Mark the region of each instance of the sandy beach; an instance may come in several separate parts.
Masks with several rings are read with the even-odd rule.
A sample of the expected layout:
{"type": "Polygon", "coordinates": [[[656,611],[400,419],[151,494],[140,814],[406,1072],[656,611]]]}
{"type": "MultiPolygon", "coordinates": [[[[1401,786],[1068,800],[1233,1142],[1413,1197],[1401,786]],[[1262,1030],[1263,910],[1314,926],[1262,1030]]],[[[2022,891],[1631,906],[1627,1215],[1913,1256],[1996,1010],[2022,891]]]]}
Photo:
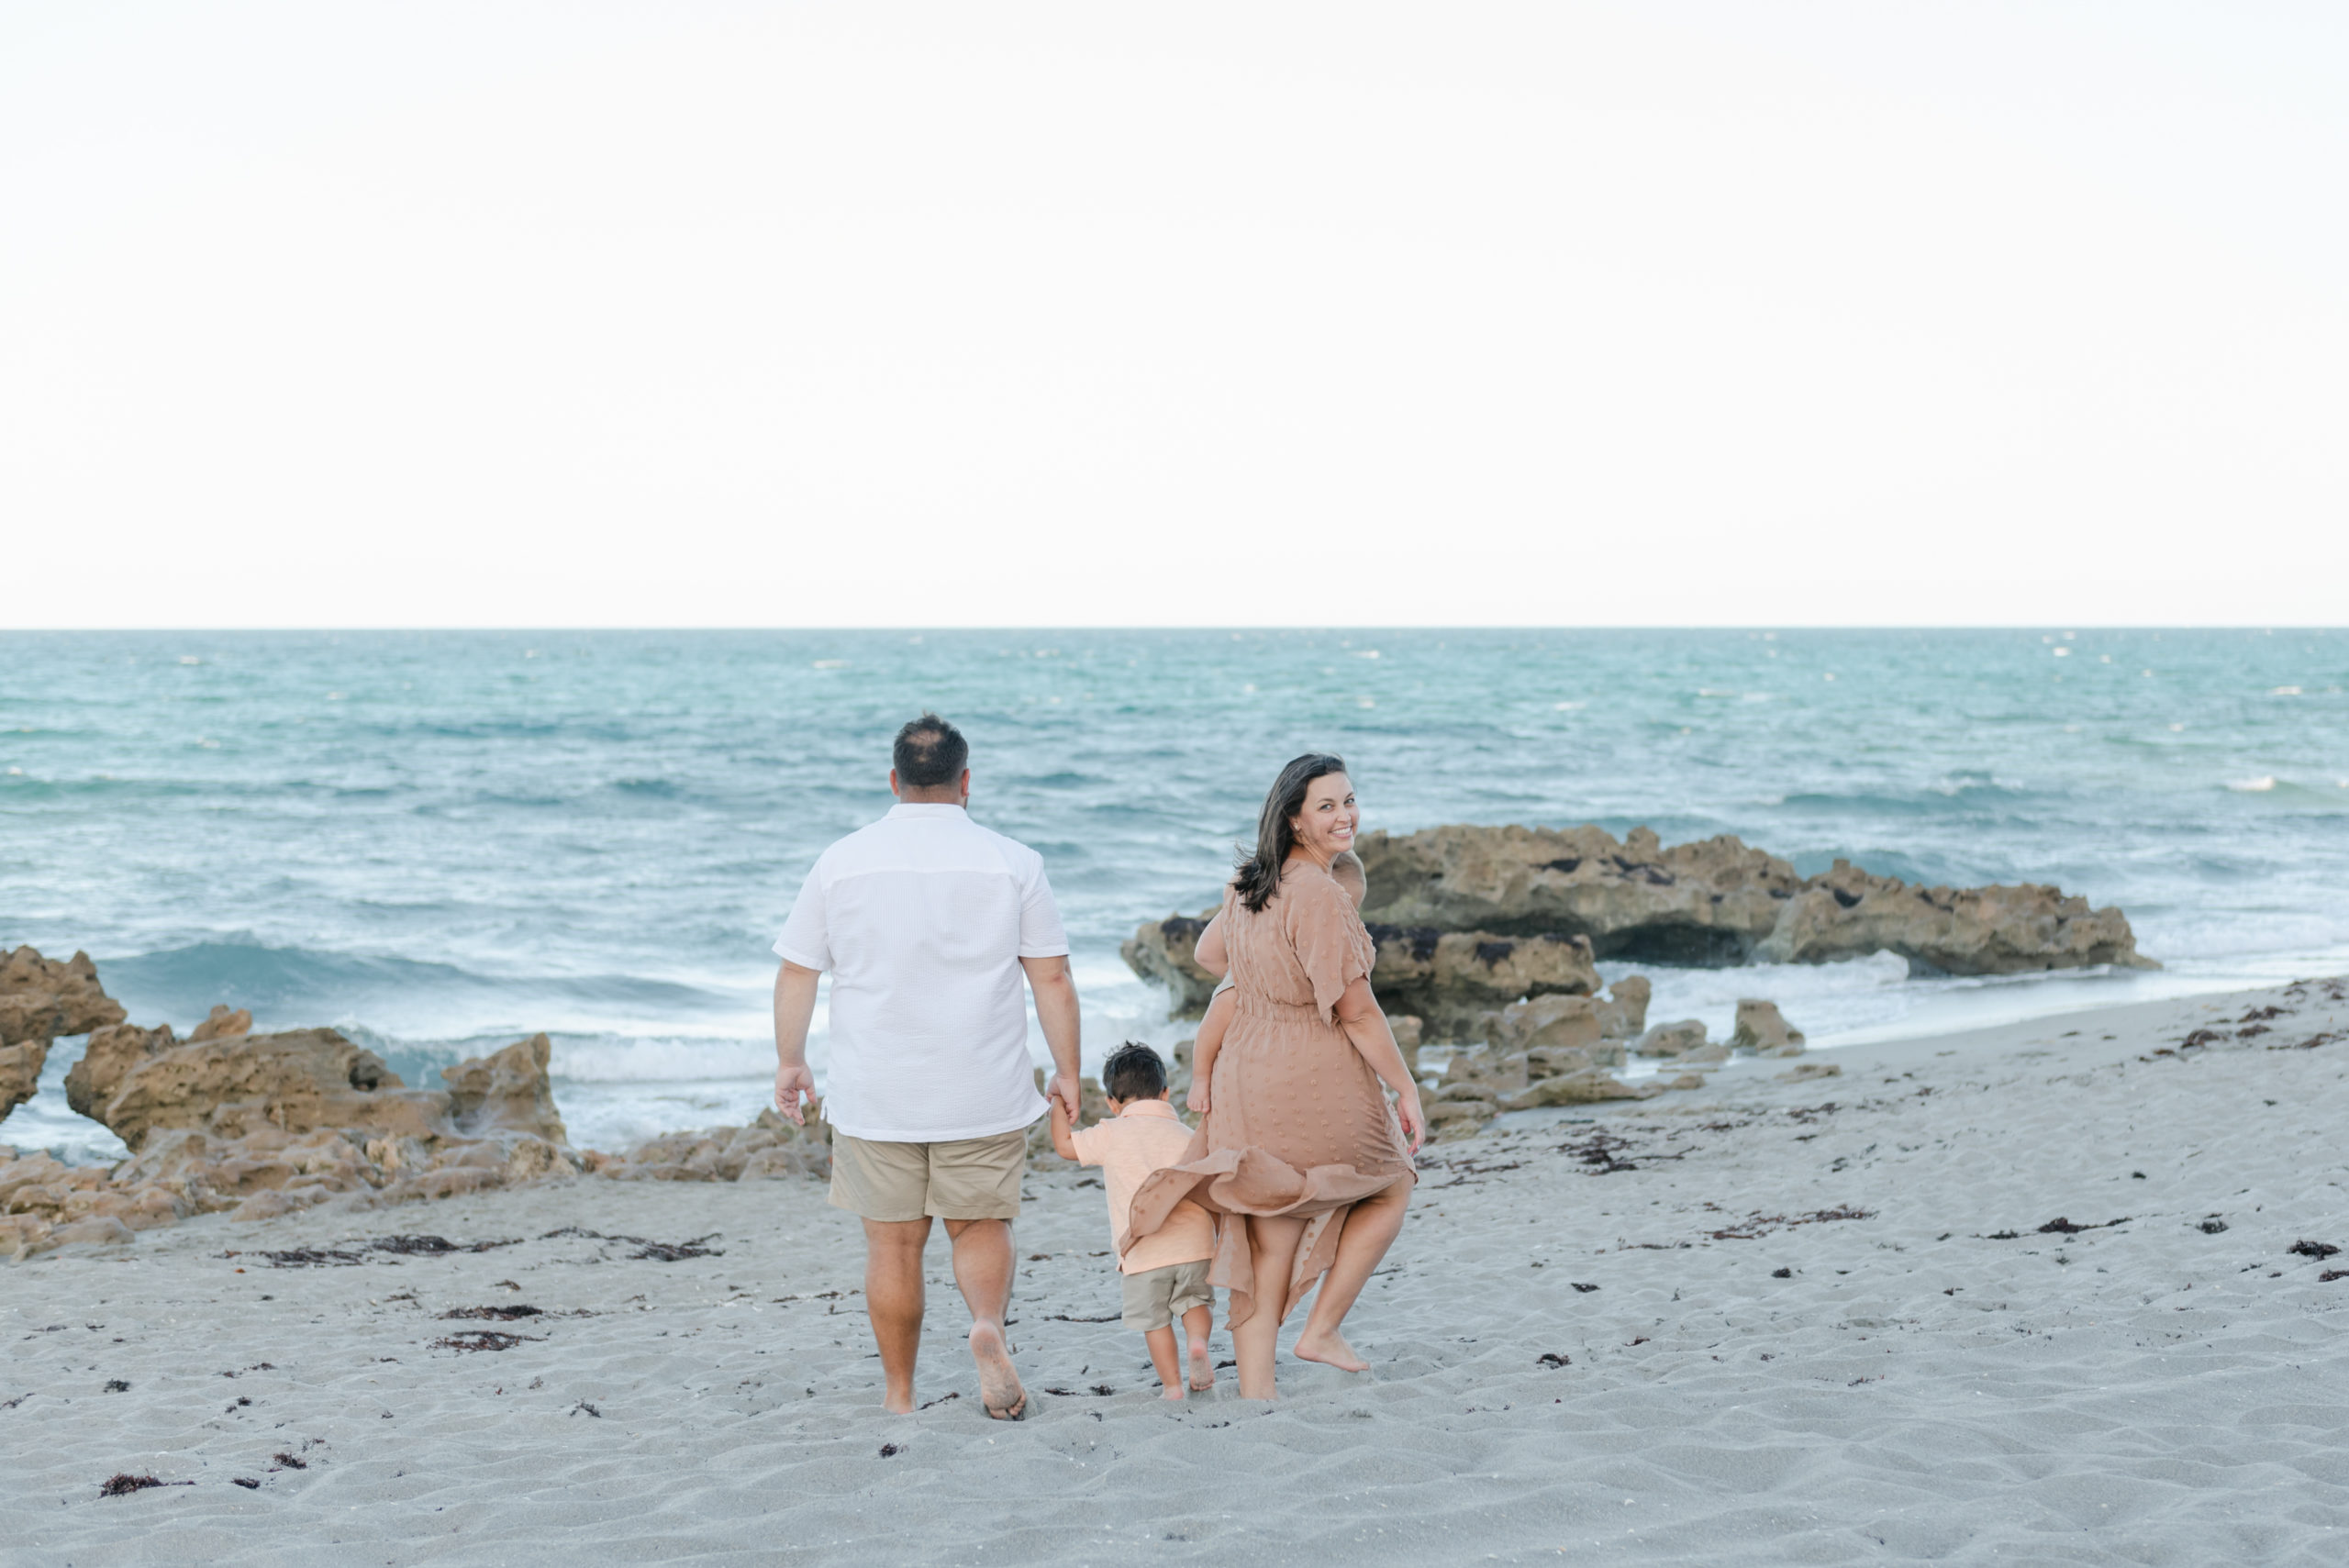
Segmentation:
{"type": "Polygon", "coordinates": [[[1520,1113],[1427,1154],[1412,1221],[1349,1327],[1375,1370],[1356,1377],[1285,1361],[1277,1407],[1216,1396],[1162,1405],[1137,1336],[1119,1328],[1100,1189],[1074,1171],[1030,1177],[1015,1339],[1037,1412],[1018,1427],[982,1420],[939,1241],[917,1416],[884,1417],[859,1298],[855,1227],[807,1180],[703,1185],[574,1180],[372,1214],[320,1210],[256,1225],[209,1216],[106,1250],[70,1246],[1,1273],[0,1444],[14,1498],[5,1563],[318,1563],[1389,1562],[1865,1562],[2336,1563],[2349,1549],[2349,987],[2337,981],[2071,1015],[2009,1029],[1733,1065],[1704,1090],[1625,1106],[1520,1113]],[[427,1230],[462,1250],[442,1252],[374,1249],[381,1237],[427,1230]],[[104,1496],[118,1473],[166,1485],[104,1496]],[[643,1240],[707,1248],[667,1261],[643,1240]]]}

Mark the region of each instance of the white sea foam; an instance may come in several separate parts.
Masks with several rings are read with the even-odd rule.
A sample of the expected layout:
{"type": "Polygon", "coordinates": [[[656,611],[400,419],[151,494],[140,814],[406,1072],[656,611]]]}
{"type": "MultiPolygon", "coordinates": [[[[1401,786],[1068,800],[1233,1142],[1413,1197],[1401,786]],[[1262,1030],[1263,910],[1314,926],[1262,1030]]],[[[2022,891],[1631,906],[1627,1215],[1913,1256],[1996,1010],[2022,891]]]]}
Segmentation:
{"type": "Polygon", "coordinates": [[[2242,780],[2229,781],[2226,786],[2229,790],[2240,793],[2266,793],[2276,789],[2278,780],[2273,775],[2264,775],[2242,780]]]}

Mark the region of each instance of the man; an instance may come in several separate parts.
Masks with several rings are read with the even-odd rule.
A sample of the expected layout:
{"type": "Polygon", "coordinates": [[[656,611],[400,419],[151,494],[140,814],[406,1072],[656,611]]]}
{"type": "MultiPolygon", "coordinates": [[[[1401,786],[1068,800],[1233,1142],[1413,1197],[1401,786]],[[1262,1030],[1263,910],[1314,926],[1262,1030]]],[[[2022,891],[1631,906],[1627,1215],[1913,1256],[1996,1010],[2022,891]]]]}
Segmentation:
{"type": "Polygon", "coordinates": [[[822,1111],[834,1131],[830,1202],[862,1217],[868,1244],[864,1295],[885,1378],[885,1409],[910,1413],[924,1304],[923,1254],[933,1218],[945,1221],[956,1281],[974,1319],[969,1340],[989,1417],[1022,1419],[1028,1398],[1010,1361],[1003,1328],[1015,1260],[1010,1223],[1019,1213],[1028,1128],[1046,1112],[1029,1056],[1023,970],[1055,1069],[1049,1092],[1074,1118],[1079,1108],[1079,1007],[1067,962],[1068,945],[1038,853],[969,820],[968,745],[953,726],[928,712],[897,732],[889,783],[898,802],[883,819],[829,846],[812,868],[774,950],[784,961],[774,987],[777,1108],[796,1124],[814,1088],[805,1048],[820,973],[831,973],[829,1093],[822,1111]]]}

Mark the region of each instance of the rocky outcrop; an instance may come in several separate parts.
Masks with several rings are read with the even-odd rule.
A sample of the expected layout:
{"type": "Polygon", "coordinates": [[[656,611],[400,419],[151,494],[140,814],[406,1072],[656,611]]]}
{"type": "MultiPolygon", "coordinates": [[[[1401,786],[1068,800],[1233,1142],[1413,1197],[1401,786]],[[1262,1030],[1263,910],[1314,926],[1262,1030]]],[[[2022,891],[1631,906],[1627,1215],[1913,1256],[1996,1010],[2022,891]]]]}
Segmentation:
{"type": "Polygon", "coordinates": [[[611,1179],[642,1181],[733,1182],[799,1176],[828,1176],[830,1169],[829,1129],[818,1118],[798,1127],[770,1107],[747,1125],[719,1127],[660,1135],[622,1156],[590,1156],[590,1165],[597,1175],[611,1179]]]}
{"type": "Polygon", "coordinates": [[[2105,965],[2154,969],[2159,965],[2137,953],[2129,922],[2118,908],[2097,909],[2049,884],[1996,885],[1973,889],[1912,886],[1892,877],[1876,876],[1840,860],[1787,902],[1753,956],[1769,962],[1829,962],[1889,950],[1908,960],[1913,971],[1964,975],[2011,973],[2105,965]]]}
{"type": "MultiPolygon", "coordinates": [[[[1419,1017],[1432,1038],[1449,1038],[1474,1026],[1485,1012],[1529,995],[1590,993],[1599,983],[1587,941],[1549,934],[1512,937],[1484,931],[1448,931],[1379,924],[1369,929],[1378,950],[1371,979],[1374,994],[1386,1012],[1419,1017]]],[[[1175,1004],[1170,1017],[1201,1017],[1219,982],[1196,962],[1197,944],[1207,919],[1175,916],[1141,925],[1120,951],[1135,974],[1167,986],[1175,1004]]]]}
{"type": "Polygon", "coordinates": [[[0,959],[0,1119],[34,1095],[51,1044],[59,1037],[83,1034],[124,1020],[124,1009],[104,992],[89,955],[77,951],[70,961],[47,960],[30,946],[21,946],[0,959]]]}
{"type": "Polygon", "coordinates": [[[1789,863],[1728,836],[1666,847],[1650,828],[1635,828],[1620,841],[1599,828],[1444,827],[1397,837],[1374,832],[1357,845],[1369,880],[1365,919],[1445,930],[1584,936],[1597,957],[1686,965],[1731,965],[1750,962],[1826,962],[1889,950],[1920,972],[1984,974],[2103,965],[2154,967],[2138,953],[2125,916],[2046,886],[1916,887],[1840,862],[1819,877],[1801,879],[1789,863]]]}
{"type": "Polygon", "coordinates": [[[1776,922],[1779,904],[1800,889],[1801,880],[1787,863],[1727,837],[1666,848],[1651,829],[1636,828],[1622,841],[1596,826],[1575,828],[1443,827],[1398,837],[1374,831],[1358,845],[1369,883],[1366,919],[1523,935],[1549,932],[1588,939],[1598,958],[1712,966],[1743,962],[1776,922]]]}
{"type": "Polygon", "coordinates": [[[1198,965],[1195,957],[1197,941],[1216,911],[1212,906],[1197,917],[1177,915],[1141,925],[1133,938],[1121,944],[1121,956],[1138,976],[1167,986],[1175,1003],[1170,1018],[1201,1017],[1219,980],[1198,965]]]}
{"type": "Polygon", "coordinates": [[[1776,1005],[1762,999],[1740,999],[1737,1003],[1731,1047],[1770,1058],[1802,1054],[1806,1036],[1787,1024],[1776,1005]]]}
{"type": "Polygon", "coordinates": [[[1685,1058],[1708,1050],[1707,1029],[1700,1020],[1687,1019],[1657,1025],[1642,1035],[1634,1048],[1636,1053],[1642,1057],[1673,1059],[1685,1058]]]}
{"type": "Polygon", "coordinates": [[[66,1077],[69,1104],[116,1130],[134,1153],[112,1169],[65,1166],[43,1154],[0,1162],[1,1239],[21,1255],[71,1240],[65,1227],[88,1219],[110,1219],[136,1231],[223,1209],[237,1220],[264,1219],[337,1198],[366,1205],[445,1197],[578,1172],[589,1162],[570,1148],[548,1084],[551,1044],[542,1034],[442,1071],[442,1089],[409,1089],[373,1054],[329,1029],[253,1035],[249,1016],[218,1008],[183,1042],[168,1026],[149,1030],[120,1023],[95,1030],[83,1058],[66,1077]]]}
{"type": "Polygon", "coordinates": [[[1548,934],[1513,938],[1481,931],[1446,932],[1425,928],[1406,929],[1381,924],[1369,929],[1377,947],[1370,985],[1383,1010],[1417,1016],[1437,1038],[1456,1038],[1474,1031],[1483,1015],[1523,997],[1587,995],[1598,988],[1598,978],[1588,942],[1548,934]]]}

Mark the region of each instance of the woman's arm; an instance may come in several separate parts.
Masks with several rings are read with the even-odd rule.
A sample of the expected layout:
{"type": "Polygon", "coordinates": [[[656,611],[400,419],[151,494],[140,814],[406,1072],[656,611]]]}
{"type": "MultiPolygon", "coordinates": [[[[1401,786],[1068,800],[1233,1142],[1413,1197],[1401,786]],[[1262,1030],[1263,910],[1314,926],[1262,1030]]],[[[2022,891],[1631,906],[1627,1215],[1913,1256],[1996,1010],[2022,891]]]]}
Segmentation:
{"type": "Polygon", "coordinates": [[[1195,1039],[1191,1085],[1186,1101],[1188,1109],[1202,1116],[1209,1111],[1213,1065],[1236,1008],[1236,991],[1227,990],[1219,992],[1212,999],[1195,1039]]]}
{"type": "Polygon", "coordinates": [[[1229,959],[1224,941],[1220,912],[1208,922],[1195,946],[1195,960],[1200,967],[1219,980],[1225,976],[1229,969],[1229,959]]]}
{"type": "Polygon", "coordinates": [[[1351,982],[1333,1007],[1335,1018],[1360,1055],[1385,1084],[1397,1094],[1397,1110],[1412,1151],[1417,1152],[1423,1140],[1424,1121],[1418,1087],[1364,976],[1351,982]]]}

